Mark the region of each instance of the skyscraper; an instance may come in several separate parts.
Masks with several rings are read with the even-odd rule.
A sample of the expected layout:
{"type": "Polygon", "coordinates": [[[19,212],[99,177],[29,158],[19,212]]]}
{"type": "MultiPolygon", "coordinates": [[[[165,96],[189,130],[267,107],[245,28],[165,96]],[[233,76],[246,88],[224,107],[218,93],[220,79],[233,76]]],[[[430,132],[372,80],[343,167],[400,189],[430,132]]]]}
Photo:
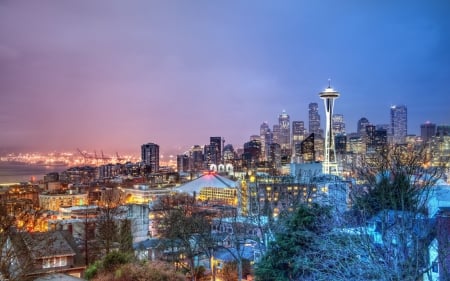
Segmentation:
{"type": "Polygon", "coordinates": [[[320,98],[324,100],[324,104],[326,116],[325,141],[324,156],[324,160],[322,166],[322,172],[325,174],[331,174],[338,175],[338,167],[336,158],[334,137],[332,125],[332,120],[334,105],[334,100],[340,96],[339,92],[336,91],[329,85],[323,92],[319,93],[320,98]]]}
{"type": "Polygon", "coordinates": [[[304,122],[302,121],[293,121],[292,124],[292,147],[293,155],[297,156],[301,156],[300,150],[300,146],[301,142],[305,139],[305,131],[304,122]]]}
{"type": "Polygon", "coordinates": [[[195,171],[200,171],[204,169],[204,157],[203,148],[199,145],[194,145],[190,150],[190,156],[192,160],[191,167],[192,170],[195,171]]]}
{"type": "Polygon", "coordinates": [[[206,153],[209,153],[210,161],[209,165],[210,164],[214,164],[218,165],[218,164],[222,163],[222,150],[225,140],[221,137],[210,137],[209,151],[206,153]]]}
{"type": "Polygon", "coordinates": [[[436,124],[429,122],[425,122],[427,123],[421,124],[421,137],[424,143],[426,143],[430,141],[432,137],[434,137],[436,134],[436,124]]]}
{"type": "Polygon", "coordinates": [[[404,144],[406,140],[407,132],[407,107],[404,105],[393,105],[395,106],[391,106],[391,110],[390,111],[391,117],[390,136],[393,144],[404,144]]]}
{"type": "Polygon", "coordinates": [[[307,163],[311,162],[316,161],[315,150],[315,134],[313,133],[306,138],[302,141],[300,146],[302,150],[300,150],[303,161],[303,162],[307,163]]]}
{"type": "Polygon", "coordinates": [[[151,173],[155,173],[159,171],[159,145],[152,143],[146,143],[148,144],[143,144],[141,147],[141,158],[142,162],[149,166],[150,166],[150,171],[151,173]]]}
{"type": "Polygon", "coordinates": [[[290,157],[292,153],[291,149],[290,134],[290,118],[288,114],[283,110],[281,114],[280,114],[278,118],[280,130],[278,140],[278,144],[279,142],[282,152],[282,156],[288,156],[290,157]]]}
{"type": "Polygon", "coordinates": [[[366,126],[369,125],[370,125],[370,123],[368,119],[364,117],[363,117],[359,119],[357,125],[357,133],[360,137],[364,137],[366,134],[366,126]]]}
{"type": "Polygon", "coordinates": [[[281,129],[279,124],[274,124],[273,127],[272,131],[273,137],[273,143],[275,143],[279,144],[280,140],[279,141],[280,137],[280,133],[281,129]]]}
{"type": "Polygon", "coordinates": [[[332,118],[332,122],[333,134],[336,135],[341,134],[345,134],[345,125],[344,118],[343,114],[333,114],[332,118]]]}
{"type": "Polygon", "coordinates": [[[270,133],[270,128],[267,122],[263,122],[260,127],[260,131],[261,149],[261,156],[262,160],[266,160],[267,158],[268,144],[269,146],[271,142],[270,133]]]}
{"type": "Polygon", "coordinates": [[[317,135],[321,135],[320,122],[320,116],[318,110],[318,104],[316,103],[310,103],[309,106],[309,134],[310,134],[314,133],[317,137],[317,135]]]}

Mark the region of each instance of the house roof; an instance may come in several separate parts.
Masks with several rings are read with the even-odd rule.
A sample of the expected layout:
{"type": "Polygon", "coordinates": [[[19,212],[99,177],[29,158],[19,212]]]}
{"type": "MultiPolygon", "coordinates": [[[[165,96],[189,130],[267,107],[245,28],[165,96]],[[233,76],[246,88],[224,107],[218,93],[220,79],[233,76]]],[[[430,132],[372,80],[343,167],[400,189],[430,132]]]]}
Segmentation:
{"type": "Polygon", "coordinates": [[[174,191],[184,193],[188,193],[194,196],[194,193],[198,195],[202,189],[207,187],[220,188],[237,188],[237,182],[233,181],[229,179],[214,173],[209,173],[203,175],[196,179],[180,186],[174,189],[174,191]]]}
{"type": "Polygon", "coordinates": [[[161,244],[161,239],[157,238],[150,238],[143,241],[136,243],[133,244],[133,248],[136,250],[145,249],[150,249],[159,247],[161,244]]]}
{"type": "Polygon", "coordinates": [[[255,256],[255,251],[260,253],[264,250],[260,246],[256,245],[257,246],[251,246],[243,245],[239,251],[235,248],[222,248],[218,249],[213,252],[214,259],[220,260],[224,262],[230,262],[235,260],[240,256],[245,259],[252,261],[254,260],[255,256]]]}
{"type": "Polygon", "coordinates": [[[62,256],[74,256],[77,254],[60,231],[55,231],[53,232],[48,232],[32,233],[24,232],[20,233],[22,239],[30,254],[33,259],[37,259],[53,257],[62,256]]]}

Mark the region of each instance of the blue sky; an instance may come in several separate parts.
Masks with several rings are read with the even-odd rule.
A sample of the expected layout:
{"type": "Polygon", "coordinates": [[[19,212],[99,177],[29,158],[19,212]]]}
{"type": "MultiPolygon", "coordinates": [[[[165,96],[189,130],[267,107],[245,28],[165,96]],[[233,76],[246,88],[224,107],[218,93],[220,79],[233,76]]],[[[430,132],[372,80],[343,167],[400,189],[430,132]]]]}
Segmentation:
{"type": "Polygon", "coordinates": [[[421,123],[429,121],[439,124],[450,124],[450,91],[448,85],[450,76],[450,1],[432,1],[194,1],[56,1],[0,1],[0,150],[73,150],[77,148],[109,152],[139,152],[141,144],[149,142],[159,143],[162,151],[173,153],[181,152],[192,145],[209,143],[209,136],[222,136],[236,147],[240,147],[253,134],[257,134],[263,120],[273,126],[283,109],[295,120],[307,121],[307,110],[309,102],[318,102],[324,116],[322,101],[317,97],[331,78],[333,87],[342,93],[335,105],[335,113],[344,114],[348,132],[355,132],[357,119],[365,116],[374,124],[389,123],[389,106],[404,103],[408,108],[408,133],[417,134],[421,123]]]}

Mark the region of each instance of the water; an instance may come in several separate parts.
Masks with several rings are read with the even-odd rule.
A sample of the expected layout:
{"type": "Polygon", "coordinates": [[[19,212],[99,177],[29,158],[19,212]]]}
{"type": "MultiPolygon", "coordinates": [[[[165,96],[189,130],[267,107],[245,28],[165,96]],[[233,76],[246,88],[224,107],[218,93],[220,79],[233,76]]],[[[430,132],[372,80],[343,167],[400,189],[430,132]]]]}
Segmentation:
{"type": "Polygon", "coordinates": [[[37,165],[22,163],[0,162],[0,184],[9,184],[14,183],[25,182],[29,181],[33,178],[37,180],[43,179],[46,174],[53,172],[61,172],[69,168],[66,166],[53,166],[37,165]]]}

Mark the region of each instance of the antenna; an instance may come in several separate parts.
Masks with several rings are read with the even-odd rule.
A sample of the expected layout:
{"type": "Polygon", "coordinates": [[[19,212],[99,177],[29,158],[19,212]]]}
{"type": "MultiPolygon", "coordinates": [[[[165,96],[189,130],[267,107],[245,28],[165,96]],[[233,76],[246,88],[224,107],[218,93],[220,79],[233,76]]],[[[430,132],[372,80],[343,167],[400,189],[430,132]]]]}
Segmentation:
{"type": "Polygon", "coordinates": [[[328,81],[328,88],[331,88],[331,78],[329,78],[328,81]]]}

